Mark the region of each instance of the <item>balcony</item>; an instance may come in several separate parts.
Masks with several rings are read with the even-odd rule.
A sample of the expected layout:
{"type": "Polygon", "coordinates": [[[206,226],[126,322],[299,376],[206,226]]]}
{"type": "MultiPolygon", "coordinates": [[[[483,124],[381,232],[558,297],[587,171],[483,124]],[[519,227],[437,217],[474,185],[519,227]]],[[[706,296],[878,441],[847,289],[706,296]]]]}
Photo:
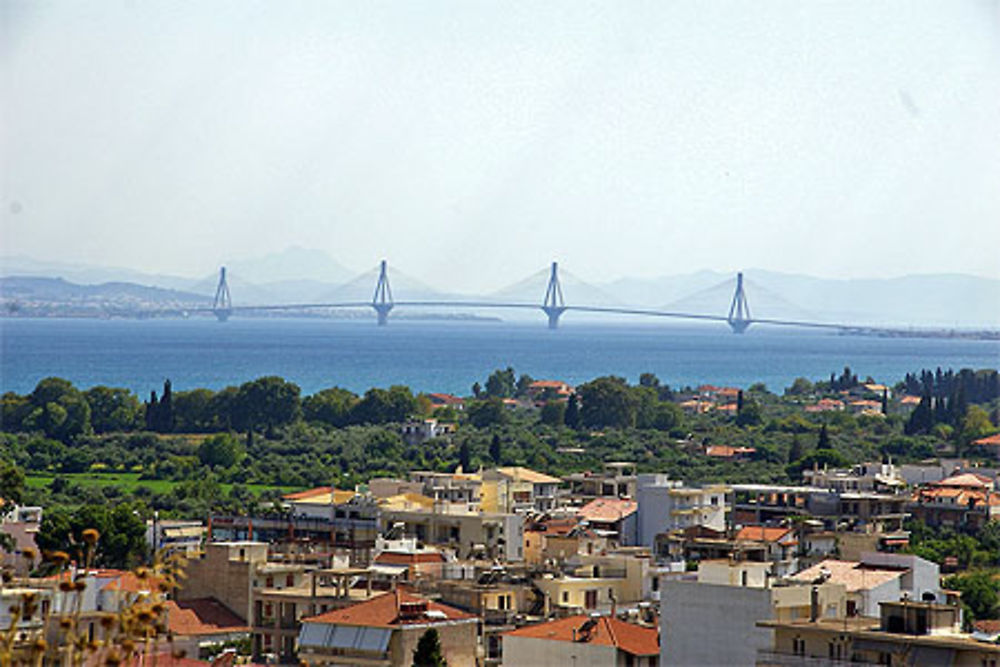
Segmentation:
{"type": "Polygon", "coordinates": [[[828,658],[816,657],[779,652],[767,649],[760,649],[757,653],[756,667],[879,667],[876,663],[854,661],[828,658]]]}

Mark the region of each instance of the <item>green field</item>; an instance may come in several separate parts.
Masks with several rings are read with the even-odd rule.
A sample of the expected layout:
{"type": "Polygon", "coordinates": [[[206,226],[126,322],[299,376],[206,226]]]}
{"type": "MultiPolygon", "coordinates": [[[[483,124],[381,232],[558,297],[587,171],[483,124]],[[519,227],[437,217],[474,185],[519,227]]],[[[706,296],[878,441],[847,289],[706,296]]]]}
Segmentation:
{"type": "MultiPolygon", "coordinates": [[[[90,472],[63,474],[58,475],[30,473],[26,476],[26,485],[31,488],[43,488],[48,486],[57,475],[82,486],[116,486],[127,492],[132,492],[137,488],[143,486],[158,494],[170,492],[179,482],[164,480],[140,480],[140,473],[130,472],[90,472]]],[[[259,493],[266,490],[277,489],[284,493],[288,493],[303,490],[299,487],[249,484],[245,487],[254,493],[259,493]]],[[[227,494],[233,485],[223,483],[219,485],[227,494]]]]}

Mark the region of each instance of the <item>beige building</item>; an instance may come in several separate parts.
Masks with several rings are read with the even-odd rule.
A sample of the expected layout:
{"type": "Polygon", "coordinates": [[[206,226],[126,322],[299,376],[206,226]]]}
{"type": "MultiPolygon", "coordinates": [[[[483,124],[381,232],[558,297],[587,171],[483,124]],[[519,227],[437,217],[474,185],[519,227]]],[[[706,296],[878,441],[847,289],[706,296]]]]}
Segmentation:
{"type": "Polygon", "coordinates": [[[299,636],[299,657],[311,666],[384,666],[411,665],[414,651],[421,636],[431,628],[437,631],[443,655],[449,667],[475,667],[479,651],[477,637],[478,618],[449,606],[428,601],[397,589],[366,601],[304,620],[299,636]]]}
{"type": "Polygon", "coordinates": [[[759,626],[773,630],[774,636],[771,646],[758,652],[756,663],[759,667],[785,667],[844,664],[885,665],[892,667],[990,667],[1000,663],[1000,645],[974,640],[971,635],[961,632],[961,609],[956,606],[922,602],[898,601],[881,603],[879,618],[861,617],[803,619],[792,621],[761,621],[759,626]]]}
{"type": "Polygon", "coordinates": [[[419,542],[452,549],[459,558],[481,557],[496,558],[507,561],[521,561],[524,557],[523,534],[523,518],[517,514],[480,511],[473,511],[462,505],[437,502],[425,496],[413,496],[407,493],[405,497],[393,497],[380,501],[381,519],[385,530],[399,525],[404,536],[416,538],[419,542]]]}
{"type": "Polygon", "coordinates": [[[482,472],[482,510],[488,512],[525,512],[529,511],[546,512],[556,509],[558,500],[558,489],[562,482],[560,479],[522,467],[502,467],[482,472]]]}

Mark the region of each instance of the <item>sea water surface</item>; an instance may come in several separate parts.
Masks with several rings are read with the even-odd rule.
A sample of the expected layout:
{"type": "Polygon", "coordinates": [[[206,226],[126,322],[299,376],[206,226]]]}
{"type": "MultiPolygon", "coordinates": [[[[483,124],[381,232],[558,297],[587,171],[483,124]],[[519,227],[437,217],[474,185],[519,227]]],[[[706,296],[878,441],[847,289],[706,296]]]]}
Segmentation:
{"type": "Polygon", "coordinates": [[[407,385],[417,391],[469,394],[473,382],[484,382],[491,370],[510,366],[535,378],[560,379],[575,384],[612,373],[636,382],[641,372],[652,372],[670,386],[709,384],[740,386],[763,382],[773,391],[782,391],[798,376],[821,380],[849,365],[858,375],[892,383],[921,368],[1000,368],[1000,343],[993,341],[865,337],[813,331],[752,326],[744,335],[733,335],[725,325],[684,325],[563,322],[560,330],[548,330],[543,323],[478,321],[391,321],[387,327],[376,327],[373,321],[321,319],[232,319],[225,323],[203,318],[131,320],[0,318],[0,390],[27,393],[45,376],[65,377],[81,388],[102,384],[129,388],[143,397],[169,377],[176,391],[200,387],[217,389],[266,375],[278,375],[299,384],[305,394],[336,385],[361,393],[371,386],[407,385]]]}

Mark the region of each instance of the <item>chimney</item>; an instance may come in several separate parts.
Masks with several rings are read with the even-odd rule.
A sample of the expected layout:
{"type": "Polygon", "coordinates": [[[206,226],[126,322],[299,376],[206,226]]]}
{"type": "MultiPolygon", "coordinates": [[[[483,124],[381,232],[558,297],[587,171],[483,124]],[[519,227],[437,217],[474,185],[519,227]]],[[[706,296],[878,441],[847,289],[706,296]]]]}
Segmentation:
{"type": "Polygon", "coordinates": [[[816,622],[819,617],[819,587],[814,585],[811,589],[810,610],[810,622],[816,622]]]}
{"type": "Polygon", "coordinates": [[[612,618],[616,618],[616,602],[617,604],[616,596],[612,593],[609,595],[611,603],[611,610],[610,614],[612,618]]]}

